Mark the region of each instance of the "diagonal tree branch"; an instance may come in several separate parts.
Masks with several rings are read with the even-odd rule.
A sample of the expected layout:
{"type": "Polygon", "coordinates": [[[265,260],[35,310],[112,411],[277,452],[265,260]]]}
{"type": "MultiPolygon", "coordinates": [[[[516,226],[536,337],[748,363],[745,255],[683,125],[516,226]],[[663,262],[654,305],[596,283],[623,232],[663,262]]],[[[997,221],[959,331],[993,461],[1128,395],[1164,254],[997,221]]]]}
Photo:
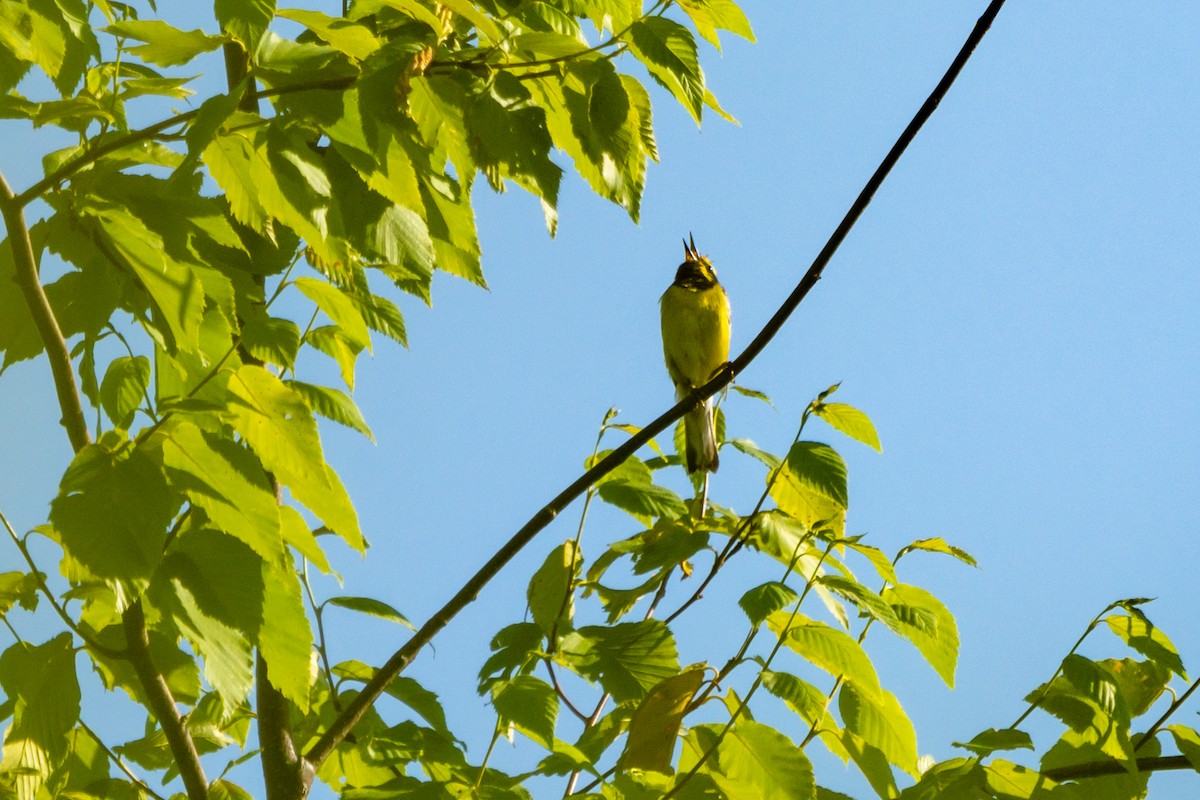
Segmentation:
{"type": "Polygon", "coordinates": [[[484,586],[526,545],[562,511],[599,479],[611,471],[700,402],[718,392],[751,363],[773,338],[820,278],[822,273],[885,179],[924,124],[932,115],[988,30],[1005,0],[992,0],[946,72],[870,178],[822,250],[783,304],[741,354],[705,385],[697,389],[640,431],[573,482],[542,508],[503,545],[456,594],[417,631],[408,642],[395,652],[306,753],[306,759],[318,768],[382,694],[389,683],[407,667],[421,650],[464,608],[476,598],[484,586]]]}

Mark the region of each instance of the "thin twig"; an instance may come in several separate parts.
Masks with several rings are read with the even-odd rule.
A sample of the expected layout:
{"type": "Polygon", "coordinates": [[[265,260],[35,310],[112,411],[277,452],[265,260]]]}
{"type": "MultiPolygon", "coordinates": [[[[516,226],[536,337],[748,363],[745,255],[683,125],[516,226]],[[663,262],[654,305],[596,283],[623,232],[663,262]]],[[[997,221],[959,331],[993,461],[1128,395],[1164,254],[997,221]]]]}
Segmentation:
{"type": "Polygon", "coordinates": [[[1134,748],[1134,753],[1152,739],[1173,714],[1179,709],[1200,684],[1200,678],[1198,678],[1177,698],[1171,704],[1164,713],[1146,732],[1142,734],[1134,748]]]}
{"type": "Polygon", "coordinates": [[[16,533],[6,516],[0,511],[0,520],[14,543],[20,551],[36,580],[40,589],[52,607],[68,628],[78,636],[89,648],[109,658],[122,659],[128,659],[128,652],[108,647],[96,641],[80,628],[59,603],[46,582],[44,575],[37,567],[25,543],[16,533]]]}
{"type": "Polygon", "coordinates": [[[132,771],[117,754],[110,749],[94,730],[85,724],[81,719],[76,722],[80,728],[91,737],[96,744],[104,751],[107,756],[130,780],[142,792],[157,800],[166,800],[157,793],[143,780],[132,771]]]}

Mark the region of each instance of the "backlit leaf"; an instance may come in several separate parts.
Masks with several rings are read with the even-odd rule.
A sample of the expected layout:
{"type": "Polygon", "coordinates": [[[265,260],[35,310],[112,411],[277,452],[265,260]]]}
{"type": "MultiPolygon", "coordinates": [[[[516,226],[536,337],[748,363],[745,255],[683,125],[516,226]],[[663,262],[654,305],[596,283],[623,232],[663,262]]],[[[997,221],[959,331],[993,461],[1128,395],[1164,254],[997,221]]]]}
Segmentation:
{"type": "Polygon", "coordinates": [[[203,53],[211,51],[221,46],[225,39],[220,36],[210,36],[199,30],[186,31],[180,30],[160,20],[144,20],[128,19],[111,23],[106,31],[119,37],[135,39],[146,44],[126,46],[128,51],[144,61],[161,66],[173,66],[183,64],[203,53]]]}
{"type": "Polygon", "coordinates": [[[955,619],[949,610],[934,596],[920,587],[904,584],[886,587],[881,597],[890,605],[900,623],[896,631],[910,640],[949,687],[953,688],[959,647],[959,639],[955,619]]]}
{"type": "Polygon", "coordinates": [[[290,379],[284,383],[302,396],[315,413],[358,431],[375,443],[374,436],[354,401],[346,394],[334,388],[316,385],[290,379]]]}
{"type": "Polygon", "coordinates": [[[911,723],[900,704],[890,692],[883,690],[873,697],[858,691],[853,683],[847,682],[841,688],[838,695],[838,707],[845,729],[880,751],[890,763],[917,778],[917,748],[916,735],[911,723]]]}
{"type": "Polygon", "coordinates": [[[670,773],[677,738],[687,706],[700,688],[704,675],[704,669],[693,669],[663,680],[639,703],[629,722],[627,742],[618,762],[618,769],[640,769],[663,773],[670,773]]]}
{"type": "Polygon", "coordinates": [[[527,601],[534,621],[547,635],[562,623],[570,624],[574,616],[574,595],[571,582],[577,578],[582,560],[574,540],[568,540],[552,550],[543,563],[530,580],[527,591],[527,601]]]}
{"type": "MultiPolygon", "coordinates": [[[[847,682],[855,684],[861,693],[871,698],[879,697],[881,691],[877,675],[863,648],[849,635],[822,622],[796,614],[788,627],[784,642],[790,648],[816,666],[836,677],[841,677],[847,682]]],[[[787,624],[790,616],[787,612],[778,612],[767,619],[769,626],[778,636],[787,624]]]]}
{"type": "Polygon", "coordinates": [[[882,448],[875,427],[867,415],[858,409],[846,404],[838,403],[821,403],[814,406],[814,413],[840,432],[881,452],[882,448]]]}
{"type": "Polygon", "coordinates": [[[492,688],[492,701],[500,720],[501,724],[510,724],[536,742],[549,749],[553,748],[555,726],[558,712],[558,699],[552,686],[532,675],[518,675],[510,680],[497,682],[492,688]]]}
{"type": "Polygon", "coordinates": [[[400,624],[412,630],[417,630],[406,617],[387,603],[373,598],[345,596],[335,596],[326,600],[324,604],[345,608],[400,624]]]}
{"type": "Polygon", "coordinates": [[[128,430],[139,407],[145,402],[150,376],[150,360],[143,356],[132,357],[124,356],[115,359],[110,363],[100,386],[100,399],[105,412],[116,427],[128,430]]]}
{"type": "Polygon", "coordinates": [[[290,559],[278,557],[262,561],[264,593],[259,641],[260,652],[267,665],[267,675],[271,684],[302,711],[308,710],[312,675],[313,636],[304,605],[301,586],[290,559]]]}
{"type": "Polygon", "coordinates": [[[671,92],[692,115],[699,123],[705,94],[704,77],[699,64],[695,42],[690,32],[681,25],[665,17],[651,16],[639,20],[631,25],[624,37],[634,54],[646,67],[653,78],[671,92]]]}
{"type": "Polygon", "coordinates": [[[724,797],[752,797],[764,800],[813,800],[816,791],[812,767],[804,752],[784,734],[766,725],[742,718],[718,744],[717,739],[720,726],[707,724],[693,727],[686,738],[679,765],[680,775],[686,774],[704,753],[715,748],[715,753],[701,768],[701,772],[711,778],[724,797]]]}
{"type": "Polygon", "coordinates": [[[678,658],[674,638],[665,624],[657,620],[646,620],[639,622],[618,624],[610,627],[586,626],[570,633],[560,641],[558,654],[560,660],[589,680],[597,681],[619,703],[641,698],[662,680],[679,672],[678,658]]]}
{"type": "Polygon", "coordinates": [[[246,365],[231,374],[227,385],[231,400],[230,409],[233,423],[268,470],[286,486],[295,498],[306,506],[351,546],[361,551],[365,546],[355,511],[345,490],[337,476],[324,460],[314,418],[307,404],[300,395],[287,387],[275,376],[261,367],[246,365]]]}

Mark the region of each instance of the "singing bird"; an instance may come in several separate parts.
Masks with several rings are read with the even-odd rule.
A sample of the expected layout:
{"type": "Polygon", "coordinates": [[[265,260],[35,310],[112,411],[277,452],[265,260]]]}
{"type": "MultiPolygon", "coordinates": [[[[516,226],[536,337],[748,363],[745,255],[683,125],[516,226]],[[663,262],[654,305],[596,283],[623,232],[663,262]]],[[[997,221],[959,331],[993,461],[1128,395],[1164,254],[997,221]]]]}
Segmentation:
{"type": "MultiPolygon", "coordinates": [[[[684,241],[685,259],[678,269],[673,283],[660,298],[664,357],[669,375],[675,386],[677,400],[709,381],[728,360],[731,322],[728,298],[717,277],[711,261],[697,252],[693,236],[684,241]]],[[[710,397],[684,417],[686,449],[685,458],[688,473],[715,472],[719,465],[713,403],[710,397]]]]}

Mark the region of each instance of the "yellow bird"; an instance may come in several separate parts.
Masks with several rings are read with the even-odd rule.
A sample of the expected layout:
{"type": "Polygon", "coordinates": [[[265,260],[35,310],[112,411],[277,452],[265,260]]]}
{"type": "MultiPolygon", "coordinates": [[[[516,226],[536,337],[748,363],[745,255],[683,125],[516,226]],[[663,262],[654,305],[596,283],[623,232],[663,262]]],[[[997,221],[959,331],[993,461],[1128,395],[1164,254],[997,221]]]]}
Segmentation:
{"type": "MultiPolygon", "coordinates": [[[[728,360],[731,324],[730,307],[726,293],[718,280],[711,261],[697,252],[693,238],[684,241],[685,260],[678,268],[674,281],[661,298],[661,322],[664,356],[669,375],[675,386],[677,400],[709,381],[728,360]]],[[[710,397],[698,408],[688,413],[684,418],[686,447],[685,460],[688,473],[715,472],[719,465],[713,403],[710,397]]]]}

